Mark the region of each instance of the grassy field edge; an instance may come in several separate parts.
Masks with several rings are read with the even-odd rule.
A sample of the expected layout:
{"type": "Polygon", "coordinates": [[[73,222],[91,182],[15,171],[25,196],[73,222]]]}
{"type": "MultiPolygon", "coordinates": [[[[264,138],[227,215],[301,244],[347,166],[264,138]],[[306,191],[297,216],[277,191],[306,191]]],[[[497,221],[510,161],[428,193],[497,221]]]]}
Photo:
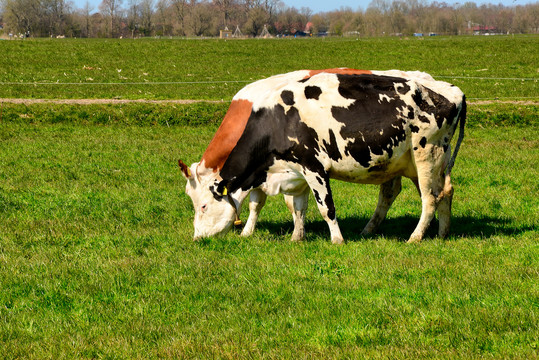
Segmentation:
{"type": "MultiPolygon", "coordinates": [[[[0,103],[0,121],[28,123],[64,123],[87,124],[114,124],[144,126],[159,125],[169,126],[176,125],[196,125],[219,124],[227,111],[229,103],[201,102],[186,104],[162,103],[138,103],[108,104],[60,104],[40,103],[28,104],[0,103]]],[[[468,107],[467,122],[468,126],[539,126],[539,106],[526,104],[497,103],[491,104],[472,104],[468,107]]]]}

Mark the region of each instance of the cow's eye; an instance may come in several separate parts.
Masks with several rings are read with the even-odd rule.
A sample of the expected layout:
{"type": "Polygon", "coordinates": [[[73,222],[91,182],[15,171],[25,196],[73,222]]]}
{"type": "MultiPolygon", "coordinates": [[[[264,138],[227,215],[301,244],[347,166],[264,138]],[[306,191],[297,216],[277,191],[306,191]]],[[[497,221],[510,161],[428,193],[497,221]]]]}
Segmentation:
{"type": "Polygon", "coordinates": [[[201,206],[201,210],[203,213],[206,212],[207,208],[207,205],[205,204],[201,206]]]}

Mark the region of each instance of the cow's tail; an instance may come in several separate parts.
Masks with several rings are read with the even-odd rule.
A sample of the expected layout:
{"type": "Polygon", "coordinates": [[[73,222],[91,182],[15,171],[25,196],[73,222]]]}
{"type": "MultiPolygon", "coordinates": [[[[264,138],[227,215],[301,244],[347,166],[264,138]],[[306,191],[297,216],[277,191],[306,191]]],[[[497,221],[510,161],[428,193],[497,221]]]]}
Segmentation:
{"type": "Polygon", "coordinates": [[[458,116],[457,122],[460,122],[459,135],[452,156],[446,169],[446,177],[449,177],[450,174],[455,162],[455,160],[459,150],[464,137],[464,133],[466,118],[466,100],[463,94],[462,106],[461,110],[458,116]]]}

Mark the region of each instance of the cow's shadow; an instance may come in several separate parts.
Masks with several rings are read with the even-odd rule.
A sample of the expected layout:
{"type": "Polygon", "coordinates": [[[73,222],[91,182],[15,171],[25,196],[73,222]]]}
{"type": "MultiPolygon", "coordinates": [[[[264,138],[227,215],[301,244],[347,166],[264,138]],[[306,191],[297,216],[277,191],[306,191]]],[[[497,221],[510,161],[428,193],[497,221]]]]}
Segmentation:
{"type": "MultiPolygon", "coordinates": [[[[512,219],[491,217],[453,216],[451,224],[449,239],[453,239],[461,237],[473,237],[488,238],[495,235],[513,236],[535,229],[530,225],[515,224],[512,219]]],[[[374,235],[362,236],[360,234],[369,219],[365,217],[349,217],[338,220],[341,231],[346,241],[360,241],[382,237],[404,242],[410,237],[420,218],[413,216],[401,216],[401,217],[385,219],[374,235]]],[[[282,222],[267,220],[260,220],[256,227],[274,234],[291,235],[293,231],[293,221],[282,222]]],[[[311,241],[320,235],[330,237],[328,226],[325,221],[321,220],[306,221],[305,228],[305,241],[311,241]]],[[[429,227],[425,238],[433,238],[437,236],[438,222],[435,218],[429,227]]]]}

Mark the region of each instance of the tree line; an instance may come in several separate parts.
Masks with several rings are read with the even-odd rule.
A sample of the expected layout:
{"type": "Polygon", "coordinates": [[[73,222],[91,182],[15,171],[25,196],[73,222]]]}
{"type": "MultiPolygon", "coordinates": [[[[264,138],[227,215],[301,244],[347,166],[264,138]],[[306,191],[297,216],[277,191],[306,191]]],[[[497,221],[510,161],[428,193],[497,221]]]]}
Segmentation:
{"type": "Polygon", "coordinates": [[[373,0],[365,10],[347,8],[315,14],[310,8],[303,7],[299,9],[288,6],[280,0],[103,0],[96,9],[87,2],[83,8],[75,8],[72,2],[65,0],[0,0],[0,35],[46,37],[130,37],[155,36],[178,36],[182,37],[219,36],[221,30],[228,28],[236,36],[256,37],[264,33],[273,36],[323,36],[327,35],[342,36],[407,36],[415,33],[453,35],[476,33],[539,33],[539,2],[526,5],[510,6],[487,4],[479,6],[473,2],[452,5],[443,2],[420,0],[373,0]]]}

